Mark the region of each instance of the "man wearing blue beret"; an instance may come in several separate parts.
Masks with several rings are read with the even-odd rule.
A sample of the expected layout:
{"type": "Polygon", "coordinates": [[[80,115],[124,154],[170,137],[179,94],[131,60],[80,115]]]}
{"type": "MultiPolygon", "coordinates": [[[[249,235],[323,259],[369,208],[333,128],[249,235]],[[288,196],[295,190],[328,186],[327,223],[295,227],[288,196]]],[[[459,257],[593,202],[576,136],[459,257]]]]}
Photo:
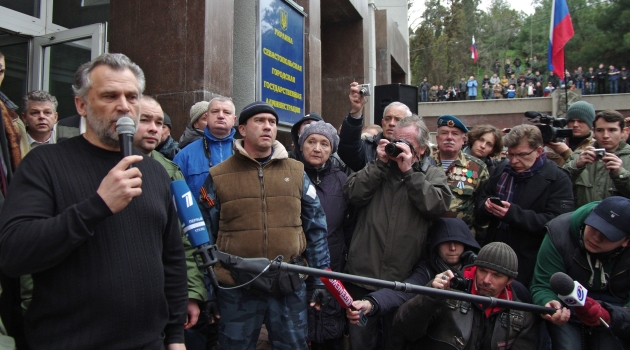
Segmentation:
{"type": "Polygon", "coordinates": [[[486,165],[482,161],[461,151],[466,142],[467,128],[457,117],[450,115],[444,115],[439,117],[437,122],[438,126],[436,138],[438,146],[438,152],[432,155],[438,166],[442,167],[447,176],[449,185],[453,196],[449,210],[443,217],[454,217],[464,220],[475,236],[479,242],[481,238],[476,236],[482,230],[474,225],[474,209],[475,197],[481,190],[489,175],[486,165]]]}

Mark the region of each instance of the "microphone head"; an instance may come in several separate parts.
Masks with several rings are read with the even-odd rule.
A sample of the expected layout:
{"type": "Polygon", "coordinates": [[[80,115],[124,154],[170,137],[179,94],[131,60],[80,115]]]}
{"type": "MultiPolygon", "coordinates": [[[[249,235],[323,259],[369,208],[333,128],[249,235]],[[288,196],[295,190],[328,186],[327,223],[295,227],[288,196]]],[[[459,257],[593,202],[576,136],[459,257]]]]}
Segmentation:
{"type": "Polygon", "coordinates": [[[117,134],[127,134],[134,135],[136,131],[136,126],[134,122],[131,118],[127,116],[122,116],[116,123],[116,130],[117,134]]]}
{"type": "Polygon", "coordinates": [[[573,279],[566,274],[562,272],[556,272],[551,276],[550,281],[550,287],[556,294],[561,295],[569,295],[573,292],[575,285],[573,279]]]}

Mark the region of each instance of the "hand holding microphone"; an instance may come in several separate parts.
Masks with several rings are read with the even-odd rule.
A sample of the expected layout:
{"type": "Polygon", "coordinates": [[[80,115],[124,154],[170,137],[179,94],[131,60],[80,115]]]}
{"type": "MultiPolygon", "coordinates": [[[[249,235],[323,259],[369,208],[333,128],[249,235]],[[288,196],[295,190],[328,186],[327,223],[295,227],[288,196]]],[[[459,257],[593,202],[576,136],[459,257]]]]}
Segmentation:
{"type": "MultiPolygon", "coordinates": [[[[337,280],[320,277],[320,279],[324,284],[332,296],[338,301],[341,306],[345,308],[356,312],[357,311],[353,306],[353,299],[347,291],[341,282],[337,280]]],[[[367,318],[362,311],[358,311],[359,315],[358,324],[364,327],[367,323],[367,318]]],[[[331,271],[329,268],[325,270],[331,271]]]]}
{"type": "Polygon", "coordinates": [[[574,312],[576,316],[581,322],[587,326],[592,327],[598,326],[602,325],[600,320],[603,320],[606,324],[610,324],[610,315],[608,311],[604,308],[595,300],[587,296],[584,307],[575,307],[574,312]]]}
{"type": "MultiPolygon", "coordinates": [[[[597,301],[587,296],[588,291],[579,282],[572,280],[570,276],[562,272],[556,272],[550,279],[550,286],[553,291],[558,294],[559,298],[568,305],[574,306],[574,312],[580,321],[586,325],[592,327],[602,325],[607,327],[610,322],[610,313],[600,305],[597,301]]],[[[551,318],[557,314],[556,312],[551,318]]],[[[566,323],[567,319],[562,323],[566,323]]]]}

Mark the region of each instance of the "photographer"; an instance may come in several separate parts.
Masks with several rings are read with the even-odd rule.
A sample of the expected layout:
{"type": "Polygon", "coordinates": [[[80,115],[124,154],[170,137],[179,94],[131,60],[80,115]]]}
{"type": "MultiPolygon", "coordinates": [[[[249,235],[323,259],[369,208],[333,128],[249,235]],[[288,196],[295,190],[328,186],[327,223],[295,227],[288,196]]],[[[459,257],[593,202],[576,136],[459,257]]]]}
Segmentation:
{"type": "Polygon", "coordinates": [[[354,171],[358,171],[364,168],[366,164],[376,158],[377,148],[381,139],[391,139],[396,125],[401,119],[412,115],[410,109],[404,104],[400,102],[392,102],[385,108],[383,118],[381,123],[383,131],[374,137],[363,140],[361,136],[363,125],[363,108],[367,101],[366,97],[361,92],[362,86],[356,82],[352,82],[350,86],[349,98],[351,106],[351,110],[348,116],[344,119],[340,135],[338,154],[343,162],[354,171]]]}
{"type": "Polygon", "coordinates": [[[612,196],[619,196],[630,197],[630,147],[625,141],[628,135],[628,131],[623,117],[619,112],[612,110],[605,110],[596,115],[594,125],[594,138],[597,140],[593,146],[586,147],[583,151],[578,151],[572,154],[569,162],[565,164],[563,168],[568,171],[573,181],[576,200],[576,207],[612,196]],[[597,149],[603,149],[602,151],[596,152],[597,149]]]}
{"type": "MultiPolygon", "coordinates": [[[[534,349],[537,342],[538,328],[535,322],[535,317],[532,313],[495,307],[484,309],[478,305],[463,301],[418,295],[401,306],[395,316],[393,326],[396,332],[409,341],[415,342],[422,338],[420,349],[503,349],[508,347],[512,349],[534,349]]],[[[515,253],[507,244],[496,242],[487,245],[481,249],[474,264],[464,269],[463,275],[468,280],[471,294],[492,297],[500,299],[520,301],[511,285],[517,275],[518,261],[515,253]]],[[[431,285],[434,288],[450,290],[450,284],[455,275],[450,269],[436,275],[431,285]]]]}
{"type": "Polygon", "coordinates": [[[567,138],[565,142],[551,142],[546,145],[549,150],[554,151],[547,154],[548,159],[554,161],[558,166],[562,167],[570,158],[572,153],[579,150],[583,150],[593,142],[593,136],[591,132],[593,125],[593,121],[595,117],[595,110],[593,105],[584,101],[579,101],[570,105],[567,111],[567,127],[572,129],[573,137],[567,138]]]}
{"type": "MultiPolygon", "coordinates": [[[[345,272],[355,275],[394,281],[399,281],[408,277],[417,261],[424,257],[429,227],[432,220],[440,217],[448,210],[451,200],[451,195],[445,174],[442,170],[431,165],[428,158],[429,132],[425,123],[416,115],[401,120],[394,130],[392,142],[382,138],[377,148],[377,159],[370,162],[361,170],[349,176],[344,186],[344,193],[359,211],[357,223],[350,246],[345,272]]],[[[363,350],[379,348],[377,341],[379,328],[383,327],[385,347],[389,346],[391,340],[388,336],[393,314],[388,314],[382,318],[371,317],[366,326],[350,325],[349,329],[351,348],[363,350]]],[[[371,286],[346,283],[346,288],[355,300],[360,300],[367,294],[377,289],[371,286]]]]}

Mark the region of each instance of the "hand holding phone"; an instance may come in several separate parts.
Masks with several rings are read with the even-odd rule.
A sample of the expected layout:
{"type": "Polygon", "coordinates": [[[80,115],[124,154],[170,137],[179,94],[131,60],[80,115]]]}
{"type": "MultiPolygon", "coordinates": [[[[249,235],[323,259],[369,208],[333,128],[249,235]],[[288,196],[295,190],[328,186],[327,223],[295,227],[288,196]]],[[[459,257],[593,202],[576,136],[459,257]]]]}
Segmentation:
{"type": "Polygon", "coordinates": [[[494,204],[501,207],[505,207],[499,197],[489,197],[490,201],[494,204]]]}

